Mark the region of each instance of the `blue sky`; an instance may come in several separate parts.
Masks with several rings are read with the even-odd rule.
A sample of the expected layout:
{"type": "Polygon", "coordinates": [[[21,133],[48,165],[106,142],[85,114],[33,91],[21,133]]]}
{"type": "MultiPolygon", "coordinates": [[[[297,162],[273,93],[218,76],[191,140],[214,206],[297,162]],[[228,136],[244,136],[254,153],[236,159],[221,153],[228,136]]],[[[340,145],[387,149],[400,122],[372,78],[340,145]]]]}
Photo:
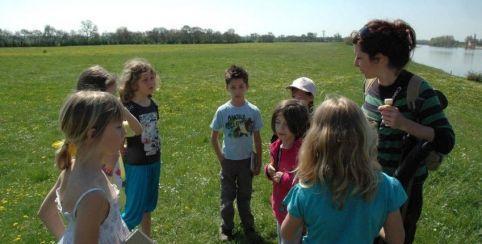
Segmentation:
{"type": "Polygon", "coordinates": [[[80,29],[80,21],[91,20],[98,26],[99,32],[114,31],[123,25],[132,31],[145,31],[157,27],[181,29],[183,25],[196,26],[223,32],[232,27],[240,36],[255,33],[264,34],[270,32],[276,35],[303,34],[309,32],[314,32],[321,36],[324,29],[326,37],[338,33],[345,36],[360,28],[368,21],[375,18],[393,20],[399,18],[405,20],[414,27],[418,39],[426,39],[442,35],[452,35],[458,40],[464,40],[467,35],[477,34],[477,38],[482,38],[482,0],[424,0],[407,0],[401,1],[379,0],[277,0],[245,0],[169,0],[85,0],[81,1],[59,0],[1,0],[0,5],[0,29],[15,31],[23,29],[31,30],[36,29],[42,30],[47,23],[55,28],[67,31],[80,29]]]}

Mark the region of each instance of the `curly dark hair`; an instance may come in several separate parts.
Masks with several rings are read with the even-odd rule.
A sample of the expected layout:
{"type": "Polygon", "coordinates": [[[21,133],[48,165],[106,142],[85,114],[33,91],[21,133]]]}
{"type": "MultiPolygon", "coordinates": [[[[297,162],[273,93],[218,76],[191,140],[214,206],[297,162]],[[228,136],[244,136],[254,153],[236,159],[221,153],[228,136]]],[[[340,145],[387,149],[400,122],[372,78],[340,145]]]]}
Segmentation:
{"type": "Polygon", "coordinates": [[[373,20],[369,22],[361,29],[357,32],[352,33],[352,43],[360,46],[361,50],[369,55],[370,59],[375,59],[375,56],[380,53],[388,57],[390,67],[400,70],[409,62],[411,53],[416,46],[416,35],[414,29],[409,24],[402,20],[396,20],[393,22],[382,20],[373,20]]]}
{"type": "Polygon", "coordinates": [[[229,85],[230,82],[235,79],[242,79],[245,84],[248,85],[248,80],[249,76],[246,70],[239,66],[237,66],[233,64],[225,71],[225,79],[226,85],[229,85]]]}
{"type": "Polygon", "coordinates": [[[146,60],[141,58],[136,58],[129,60],[125,63],[120,80],[119,94],[122,102],[125,103],[129,102],[134,96],[135,91],[137,91],[138,87],[137,83],[143,73],[148,72],[152,73],[154,75],[156,83],[157,88],[159,84],[159,78],[156,71],[152,65],[146,60]]]}

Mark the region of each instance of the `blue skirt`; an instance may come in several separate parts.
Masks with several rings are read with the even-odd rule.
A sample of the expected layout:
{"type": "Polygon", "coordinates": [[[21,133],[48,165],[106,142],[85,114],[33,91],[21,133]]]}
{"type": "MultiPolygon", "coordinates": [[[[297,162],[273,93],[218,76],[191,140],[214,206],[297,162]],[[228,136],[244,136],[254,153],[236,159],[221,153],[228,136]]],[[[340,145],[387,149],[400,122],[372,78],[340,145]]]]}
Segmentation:
{"type": "Polygon", "coordinates": [[[125,163],[124,165],[126,177],[125,187],[126,199],[126,203],[124,211],[122,214],[122,218],[130,230],[139,225],[142,220],[144,213],[152,212],[156,208],[158,199],[159,183],[161,164],[160,162],[155,162],[151,164],[140,165],[125,163]]]}

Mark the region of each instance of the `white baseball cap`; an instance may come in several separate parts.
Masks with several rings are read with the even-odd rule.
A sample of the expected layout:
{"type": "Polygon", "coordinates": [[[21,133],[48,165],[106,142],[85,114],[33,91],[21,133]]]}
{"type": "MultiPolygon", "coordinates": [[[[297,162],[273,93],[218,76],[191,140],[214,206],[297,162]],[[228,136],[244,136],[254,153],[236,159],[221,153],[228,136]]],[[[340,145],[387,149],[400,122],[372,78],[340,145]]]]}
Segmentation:
{"type": "Polygon", "coordinates": [[[286,88],[296,88],[303,91],[311,93],[314,96],[316,93],[316,88],[314,82],[309,78],[305,77],[301,77],[296,79],[286,88]]]}

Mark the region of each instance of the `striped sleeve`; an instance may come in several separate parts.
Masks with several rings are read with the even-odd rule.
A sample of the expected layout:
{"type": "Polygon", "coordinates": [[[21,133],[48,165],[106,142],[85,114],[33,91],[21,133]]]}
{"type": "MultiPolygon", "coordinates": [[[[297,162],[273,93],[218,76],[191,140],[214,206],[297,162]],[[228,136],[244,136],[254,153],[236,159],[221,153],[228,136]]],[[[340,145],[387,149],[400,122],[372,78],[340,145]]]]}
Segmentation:
{"type": "Polygon", "coordinates": [[[436,94],[431,86],[425,81],[423,81],[420,86],[420,93],[419,97],[421,98],[420,110],[418,115],[420,123],[423,125],[428,126],[433,128],[435,132],[434,142],[435,150],[441,153],[445,154],[449,153],[452,149],[454,145],[455,141],[455,135],[451,125],[448,120],[443,111],[439,100],[436,94]]]}

